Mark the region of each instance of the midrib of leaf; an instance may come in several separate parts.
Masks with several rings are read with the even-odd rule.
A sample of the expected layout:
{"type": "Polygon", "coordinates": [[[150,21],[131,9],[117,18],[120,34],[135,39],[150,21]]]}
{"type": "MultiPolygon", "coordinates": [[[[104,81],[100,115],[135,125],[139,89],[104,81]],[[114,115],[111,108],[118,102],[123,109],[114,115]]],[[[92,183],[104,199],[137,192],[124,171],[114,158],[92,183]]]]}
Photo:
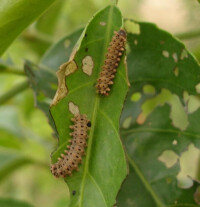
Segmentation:
{"type": "Polygon", "coordinates": [[[88,82],[84,84],[82,84],[82,85],[75,88],[69,91],[70,92],[66,95],[68,95],[75,92],[76,91],[84,88],[85,87],[86,87],[91,84],[92,86],[94,82],[95,81],[91,81],[89,82],[88,82]]]}
{"type": "Polygon", "coordinates": [[[134,129],[123,131],[122,130],[121,134],[128,134],[140,132],[153,132],[166,133],[170,133],[179,134],[187,136],[196,138],[200,138],[200,135],[199,134],[195,134],[187,132],[186,132],[179,130],[166,129],[154,128],[143,128],[139,129],[134,129]]]}
{"type": "Polygon", "coordinates": [[[136,164],[129,156],[128,154],[127,157],[130,164],[134,169],[136,173],[139,177],[146,188],[149,192],[152,197],[156,203],[158,207],[166,207],[160,200],[156,194],[155,193],[151,186],[143,175],[142,173],[136,164]]]}
{"type": "MultiPolygon", "coordinates": [[[[100,99],[98,95],[96,95],[95,98],[95,100],[92,118],[91,120],[92,126],[89,137],[88,146],[85,163],[83,171],[83,178],[81,184],[80,194],[79,205],[81,207],[83,206],[83,200],[84,188],[86,177],[87,171],[88,173],[89,160],[91,152],[91,148],[93,139],[94,131],[96,120],[97,114],[97,110],[99,106],[100,99]]],[[[110,30],[113,10],[113,6],[111,6],[108,18],[107,30],[105,34],[105,41],[104,48],[102,56],[101,64],[99,65],[102,65],[104,61],[104,56],[103,54],[105,53],[109,40],[110,34],[110,30]]],[[[104,199],[105,203],[107,202],[104,199]]],[[[99,190],[101,190],[100,188],[99,186],[99,190]]],[[[103,195],[103,192],[102,193],[103,195]]]]}

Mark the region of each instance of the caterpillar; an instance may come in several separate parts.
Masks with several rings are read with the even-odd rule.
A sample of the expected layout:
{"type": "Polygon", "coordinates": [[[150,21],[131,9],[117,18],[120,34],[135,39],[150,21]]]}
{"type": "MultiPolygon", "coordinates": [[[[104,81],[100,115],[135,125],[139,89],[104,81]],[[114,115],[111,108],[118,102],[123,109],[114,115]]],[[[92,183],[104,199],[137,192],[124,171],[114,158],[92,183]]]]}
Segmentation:
{"type": "Polygon", "coordinates": [[[87,145],[86,139],[87,141],[88,136],[87,132],[91,126],[91,122],[88,120],[86,115],[81,115],[79,114],[74,116],[71,120],[75,124],[70,126],[70,130],[71,129],[74,131],[70,133],[70,136],[72,136],[72,140],[69,140],[70,145],[66,145],[68,150],[64,150],[65,154],[61,154],[61,157],[58,158],[58,162],[54,164],[51,165],[51,172],[56,178],[61,177],[65,178],[64,177],[72,175],[72,171],[77,170],[78,172],[78,164],[82,162],[82,156],[85,155],[85,149],[87,145]]]}
{"type": "Polygon", "coordinates": [[[97,80],[96,89],[99,94],[104,96],[108,96],[110,91],[110,85],[114,84],[113,83],[113,80],[117,71],[118,70],[116,70],[119,64],[122,54],[122,53],[125,49],[126,37],[126,32],[122,29],[117,32],[115,31],[111,41],[107,50],[109,51],[106,54],[104,64],[97,80]]]}

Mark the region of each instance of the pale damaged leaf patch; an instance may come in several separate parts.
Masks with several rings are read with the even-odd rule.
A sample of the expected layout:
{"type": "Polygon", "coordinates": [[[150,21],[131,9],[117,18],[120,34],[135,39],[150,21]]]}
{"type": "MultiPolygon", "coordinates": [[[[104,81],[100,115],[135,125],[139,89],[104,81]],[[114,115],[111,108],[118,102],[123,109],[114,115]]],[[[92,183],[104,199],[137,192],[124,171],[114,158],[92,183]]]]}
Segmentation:
{"type": "Polygon", "coordinates": [[[167,58],[169,58],[169,52],[165,50],[163,50],[162,53],[163,56],[167,58]]]}
{"type": "Polygon", "coordinates": [[[138,44],[138,40],[136,38],[134,41],[135,46],[136,45],[138,44]]]}
{"type": "Polygon", "coordinates": [[[59,68],[59,69],[56,74],[57,74],[58,82],[58,88],[52,102],[51,106],[53,106],[55,105],[62,99],[66,96],[68,92],[65,79],[67,78],[65,77],[73,73],[78,69],[77,65],[73,59],[72,61],[70,61],[61,65],[59,68]]]}
{"type": "Polygon", "coordinates": [[[179,73],[179,68],[177,67],[176,66],[173,70],[175,76],[178,77],[179,73]]]}
{"type": "Polygon", "coordinates": [[[73,115],[77,115],[80,114],[79,109],[79,107],[72,102],[69,102],[69,110],[73,115]]]}
{"type": "Polygon", "coordinates": [[[176,153],[171,150],[166,150],[158,157],[158,161],[159,160],[165,164],[167,168],[171,168],[173,166],[177,163],[179,157],[176,153]]]}
{"type": "Polygon", "coordinates": [[[91,76],[94,66],[94,64],[93,60],[91,56],[85,56],[87,57],[83,58],[82,63],[82,68],[83,72],[90,76],[91,76]]]}
{"type": "Polygon", "coordinates": [[[178,57],[176,53],[173,53],[172,56],[173,58],[175,63],[179,62],[178,61],[178,57]]]}
{"type": "Polygon", "coordinates": [[[200,94],[200,83],[195,86],[196,90],[197,93],[200,94]]]}
{"type": "Polygon", "coordinates": [[[128,34],[129,33],[140,35],[141,31],[140,32],[140,27],[137,23],[132,20],[128,19],[126,19],[125,22],[125,28],[128,34]]]}
{"type": "Polygon", "coordinates": [[[106,24],[106,22],[100,22],[101,27],[102,26],[105,26],[106,24]]]}
{"type": "MultiPolygon", "coordinates": [[[[162,106],[167,103],[168,104],[171,106],[170,118],[171,118],[173,125],[181,130],[185,130],[187,128],[188,124],[188,119],[185,109],[184,111],[184,106],[182,105],[178,96],[174,94],[172,94],[169,90],[165,89],[162,89],[160,94],[151,98],[150,98],[143,103],[141,108],[141,112],[138,116],[136,122],[140,125],[144,124],[147,118],[157,106],[162,106]]],[[[137,96],[134,94],[138,94],[139,92],[137,93],[135,93],[131,96],[137,96]]]]}
{"type": "Polygon", "coordinates": [[[180,58],[182,61],[184,58],[188,58],[188,54],[186,50],[184,49],[183,48],[180,58]]]}
{"type": "Polygon", "coordinates": [[[128,117],[124,120],[124,121],[122,125],[122,127],[126,129],[130,127],[132,119],[132,117],[130,116],[128,117]]]}

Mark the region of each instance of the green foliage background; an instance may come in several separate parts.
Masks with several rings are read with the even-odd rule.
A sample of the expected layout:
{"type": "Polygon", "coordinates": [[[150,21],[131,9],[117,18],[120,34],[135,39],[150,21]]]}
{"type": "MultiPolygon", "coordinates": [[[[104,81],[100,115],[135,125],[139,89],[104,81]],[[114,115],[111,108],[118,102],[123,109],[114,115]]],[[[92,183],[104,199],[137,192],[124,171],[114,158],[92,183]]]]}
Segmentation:
{"type": "MultiPolygon", "coordinates": [[[[36,206],[55,206],[59,207],[66,206],[69,201],[69,192],[65,183],[61,180],[55,180],[49,171],[50,155],[58,142],[52,137],[52,133],[57,136],[50,126],[54,126],[48,111],[49,105],[55,93],[57,81],[55,75],[59,65],[67,61],[73,46],[87,23],[98,10],[106,6],[111,2],[90,0],[84,1],[61,0],[31,1],[20,0],[15,3],[5,0],[1,0],[0,5],[0,54],[2,54],[0,61],[0,158],[0,206],[32,206],[18,200],[24,200],[36,206]],[[35,91],[36,100],[34,101],[33,93],[28,84],[24,69],[24,62],[32,71],[31,75],[26,69],[27,76],[32,77],[32,86],[35,91]],[[70,39],[71,43],[70,48],[63,47],[63,42],[70,39]],[[43,85],[45,78],[47,82],[51,80],[51,85],[43,85]],[[41,110],[34,108],[37,99],[37,105],[41,110]],[[52,71],[42,70],[47,67],[52,71]],[[37,71],[39,65],[41,70],[37,71]]],[[[199,117],[199,96],[194,87],[199,81],[199,66],[193,56],[200,61],[199,22],[200,7],[198,3],[181,0],[182,8],[187,15],[183,19],[189,27],[181,27],[181,20],[179,30],[170,29],[171,33],[181,39],[191,51],[188,60],[179,65],[175,64],[173,56],[168,60],[162,54],[162,50],[167,51],[171,54],[176,53],[179,59],[184,46],[169,34],[159,29],[152,24],[127,22],[126,28],[137,32],[138,28],[142,35],[138,38],[137,34],[130,34],[127,39],[134,44],[129,44],[127,60],[129,67],[135,70],[129,70],[129,80],[132,86],[130,89],[121,119],[121,132],[128,154],[131,173],[118,196],[118,206],[133,206],[136,202],[138,206],[164,206],[171,205],[177,198],[187,206],[197,206],[192,198],[197,186],[196,182],[191,181],[186,175],[190,175],[193,179],[199,179],[199,143],[198,139],[199,133],[198,129],[199,117]],[[163,134],[153,132],[154,128],[163,128],[177,131],[172,135],[167,132],[163,134]],[[170,195],[165,196],[169,191],[161,191],[160,187],[165,189],[165,177],[169,182],[171,178],[174,182],[170,184],[170,195]],[[176,77],[173,72],[168,74],[156,73],[159,69],[165,72],[170,67],[178,72],[180,76],[176,77]],[[165,164],[176,161],[178,156],[181,162],[166,170],[165,164]],[[176,186],[191,187],[193,183],[193,189],[186,191],[178,191],[176,186]],[[142,118],[147,117],[147,122],[143,125],[138,124],[138,117],[142,118]],[[138,200],[133,199],[129,189],[135,189],[138,200]],[[163,38],[167,43],[165,47],[157,43],[163,38]],[[154,177],[159,168],[161,180],[154,177]],[[151,78],[158,79],[165,77],[163,81],[155,81],[151,78]],[[169,145],[177,140],[180,145],[169,145]],[[186,133],[194,133],[197,137],[190,136],[186,133]],[[188,114],[184,115],[184,107],[188,110],[188,114]],[[163,160],[164,164],[157,160],[158,156],[163,160]],[[149,129],[152,133],[148,134],[144,131],[149,129]],[[146,152],[148,159],[140,152],[146,152]],[[142,176],[146,176],[147,180],[143,182],[142,176]],[[163,158],[165,150],[168,158],[163,158]],[[129,136],[130,130],[136,131],[129,136]],[[149,142],[153,146],[149,151],[149,142]],[[183,195],[190,195],[191,200],[183,195]],[[145,195],[145,199],[141,199],[141,195],[145,195]],[[154,123],[151,127],[147,123],[154,123]],[[175,181],[178,173],[178,182],[175,181]],[[142,141],[137,137],[143,137],[142,141]],[[187,155],[181,154],[186,151],[187,155]],[[191,159],[193,164],[190,168],[191,159]]],[[[118,6],[124,18],[131,18],[141,21],[148,21],[140,10],[146,1],[119,1],[118,6]]],[[[165,25],[160,25],[167,29],[165,25]]]]}

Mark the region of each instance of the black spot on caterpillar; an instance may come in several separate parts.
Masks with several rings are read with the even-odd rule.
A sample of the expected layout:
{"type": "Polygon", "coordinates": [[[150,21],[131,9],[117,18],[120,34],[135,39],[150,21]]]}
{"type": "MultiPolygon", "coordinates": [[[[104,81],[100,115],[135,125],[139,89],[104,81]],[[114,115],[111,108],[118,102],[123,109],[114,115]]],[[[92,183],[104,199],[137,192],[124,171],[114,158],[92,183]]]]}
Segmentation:
{"type": "Polygon", "coordinates": [[[75,117],[71,119],[73,123],[75,124],[69,127],[74,131],[70,133],[70,136],[72,136],[72,139],[68,141],[72,144],[66,146],[68,150],[65,150],[65,154],[61,154],[61,157],[58,158],[58,162],[54,164],[51,165],[51,170],[52,174],[56,177],[64,177],[69,176],[71,175],[73,170],[77,170],[78,172],[78,165],[82,160],[82,156],[85,155],[85,149],[87,145],[86,139],[87,141],[88,136],[87,132],[91,126],[91,122],[88,120],[86,115],[81,115],[79,114],[75,116],[75,117]]]}
{"type": "Polygon", "coordinates": [[[98,93],[102,95],[107,96],[109,95],[110,87],[113,83],[113,80],[115,76],[116,70],[119,64],[120,58],[121,60],[122,53],[125,49],[126,37],[126,33],[125,31],[121,29],[120,31],[116,32],[114,32],[114,35],[109,45],[107,54],[105,59],[104,64],[97,80],[96,88],[98,93]]]}

